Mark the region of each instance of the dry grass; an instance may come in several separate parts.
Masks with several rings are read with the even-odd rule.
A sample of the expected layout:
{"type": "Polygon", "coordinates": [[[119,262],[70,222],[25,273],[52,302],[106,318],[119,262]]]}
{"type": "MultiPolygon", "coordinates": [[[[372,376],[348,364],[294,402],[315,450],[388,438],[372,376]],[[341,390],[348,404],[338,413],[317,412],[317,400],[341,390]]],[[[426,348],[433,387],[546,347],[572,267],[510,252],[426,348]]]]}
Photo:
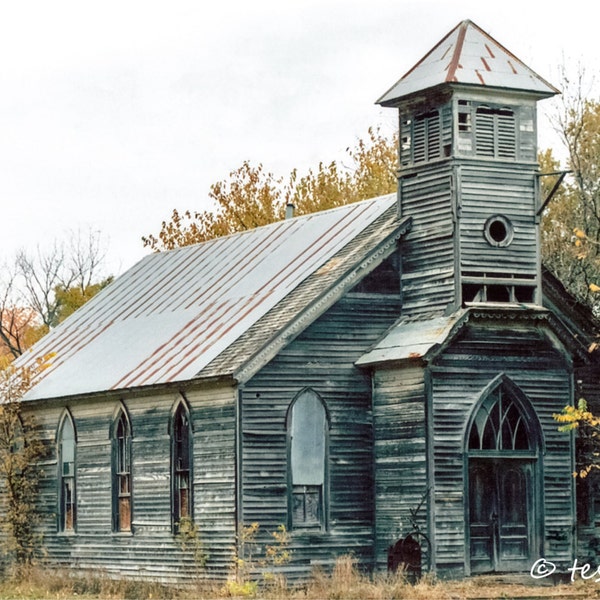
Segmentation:
{"type": "Polygon", "coordinates": [[[230,588],[221,584],[209,584],[205,582],[183,589],[152,582],[133,580],[116,580],[106,576],[34,568],[22,573],[6,577],[0,583],[0,600],[29,600],[51,598],[56,600],[79,599],[126,600],[164,599],[169,600],[219,600],[227,598],[259,598],[263,600],[459,600],[526,599],[545,600],[569,598],[600,598],[600,591],[594,583],[579,582],[573,585],[541,586],[517,585],[499,586],[482,579],[471,579],[460,581],[437,581],[432,577],[426,577],[416,584],[410,584],[403,575],[369,577],[359,572],[353,559],[349,557],[343,557],[337,562],[332,574],[316,572],[306,585],[299,587],[287,586],[279,579],[253,593],[254,586],[230,588]]]}

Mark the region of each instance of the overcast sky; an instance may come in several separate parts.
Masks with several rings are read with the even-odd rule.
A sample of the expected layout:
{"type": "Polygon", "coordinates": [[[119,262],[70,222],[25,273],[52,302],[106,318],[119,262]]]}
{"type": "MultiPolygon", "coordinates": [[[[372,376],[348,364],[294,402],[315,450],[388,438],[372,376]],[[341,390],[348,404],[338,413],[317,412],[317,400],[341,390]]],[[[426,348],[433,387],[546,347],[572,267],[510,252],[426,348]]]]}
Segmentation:
{"type": "MultiPolygon", "coordinates": [[[[378,108],[373,102],[461,20],[471,19],[543,77],[559,85],[559,65],[583,63],[590,80],[599,68],[597,23],[588,2],[486,1],[369,0],[189,1],[0,0],[0,187],[1,209],[0,258],[8,259],[21,247],[30,248],[69,236],[69,231],[93,229],[101,232],[108,247],[108,269],[117,275],[145,254],[140,236],[159,231],[161,222],[175,209],[207,209],[209,185],[221,179],[247,159],[281,175],[337,158],[372,126],[395,127],[395,110],[378,108]]],[[[541,116],[541,146],[553,143],[547,119],[541,116]]]]}

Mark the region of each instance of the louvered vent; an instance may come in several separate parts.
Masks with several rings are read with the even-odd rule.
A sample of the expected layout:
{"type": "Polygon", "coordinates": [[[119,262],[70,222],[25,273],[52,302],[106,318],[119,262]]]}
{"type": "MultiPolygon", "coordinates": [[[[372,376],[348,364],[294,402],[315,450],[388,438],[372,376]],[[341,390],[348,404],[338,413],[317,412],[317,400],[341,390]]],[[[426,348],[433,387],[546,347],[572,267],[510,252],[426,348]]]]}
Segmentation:
{"type": "Polygon", "coordinates": [[[509,159],[515,159],[516,155],[516,142],[515,119],[513,111],[505,109],[492,108],[481,106],[476,111],[475,143],[476,151],[476,155],[494,158],[509,159]]]}
{"type": "Polygon", "coordinates": [[[407,117],[401,121],[401,162],[403,166],[422,163],[449,156],[451,147],[451,113],[448,109],[441,114],[437,109],[417,116],[413,118],[407,117]]]}

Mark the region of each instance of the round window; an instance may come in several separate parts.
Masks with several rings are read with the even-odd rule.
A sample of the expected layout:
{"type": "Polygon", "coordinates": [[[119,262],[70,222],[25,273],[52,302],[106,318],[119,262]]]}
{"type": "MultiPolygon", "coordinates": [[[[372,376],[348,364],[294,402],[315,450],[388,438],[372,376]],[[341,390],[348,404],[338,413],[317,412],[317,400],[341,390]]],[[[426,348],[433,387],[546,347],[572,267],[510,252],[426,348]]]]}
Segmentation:
{"type": "Polygon", "coordinates": [[[500,247],[504,247],[509,245],[513,238],[513,228],[511,222],[506,217],[499,215],[495,215],[487,220],[484,227],[484,235],[489,244],[500,247]]]}

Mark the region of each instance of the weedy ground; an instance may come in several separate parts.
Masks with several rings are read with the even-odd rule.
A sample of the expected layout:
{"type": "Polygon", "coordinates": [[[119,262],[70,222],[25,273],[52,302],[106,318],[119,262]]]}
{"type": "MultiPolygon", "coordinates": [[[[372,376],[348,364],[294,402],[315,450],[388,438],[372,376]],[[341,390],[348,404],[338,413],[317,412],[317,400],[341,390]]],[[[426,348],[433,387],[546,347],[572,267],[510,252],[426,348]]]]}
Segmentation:
{"type": "Polygon", "coordinates": [[[438,581],[429,576],[412,585],[402,573],[392,576],[372,578],[359,572],[352,557],[344,557],[338,561],[331,574],[315,572],[309,581],[301,586],[287,585],[282,578],[269,579],[258,586],[248,585],[231,586],[203,581],[183,589],[155,582],[111,578],[103,575],[33,568],[4,576],[0,583],[0,600],[33,600],[42,599],[67,600],[78,599],[115,600],[221,600],[229,598],[255,598],[263,600],[491,600],[495,599],[546,600],[600,598],[600,583],[580,581],[573,584],[543,585],[506,584],[485,578],[472,578],[460,581],[438,581]]]}

